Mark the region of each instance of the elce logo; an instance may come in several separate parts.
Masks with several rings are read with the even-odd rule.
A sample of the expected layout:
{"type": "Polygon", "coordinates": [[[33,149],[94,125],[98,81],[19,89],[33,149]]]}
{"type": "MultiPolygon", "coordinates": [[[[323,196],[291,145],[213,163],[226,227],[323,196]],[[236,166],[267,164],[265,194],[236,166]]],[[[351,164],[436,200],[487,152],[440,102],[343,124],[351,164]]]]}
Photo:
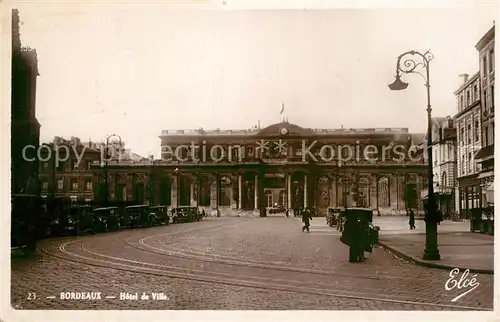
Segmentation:
{"type": "Polygon", "coordinates": [[[477,274],[472,275],[472,278],[468,279],[469,269],[465,270],[458,281],[455,279],[461,271],[457,268],[455,268],[450,271],[449,275],[450,277],[445,284],[445,290],[450,291],[456,288],[460,290],[463,289],[469,289],[467,290],[451,300],[451,302],[455,302],[478,287],[480,283],[476,281],[477,274]]]}

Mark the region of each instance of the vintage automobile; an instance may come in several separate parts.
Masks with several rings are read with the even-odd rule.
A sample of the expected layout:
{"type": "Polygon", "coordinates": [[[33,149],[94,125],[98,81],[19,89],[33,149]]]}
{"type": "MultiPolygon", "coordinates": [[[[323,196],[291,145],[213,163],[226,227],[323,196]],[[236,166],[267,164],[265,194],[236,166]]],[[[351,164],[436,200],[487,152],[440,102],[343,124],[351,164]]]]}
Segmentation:
{"type": "Polygon", "coordinates": [[[270,214],[274,214],[285,213],[286,211],[285,207],[277,205],[273,206],[274,207],[269,208],[268,213],[270,214]]]}
{"type": "Polygon", "coordinates": [[[173,219],[173,223],[178,223],[191,222],[196,221],[199,215],[198,214],[198,208],[196,207],[185,206],[183,207],[179,207],[172,209],[173,219]]]}
{"type": "Polygon", "coordinates": [[[149,208],[149,212],[156,215],[155,221],[155,225],[168,225],[170,222],[170,217],[168,214],[168,207],[163,205],[160,205],[156,206],[150,206],[149,208]]]}
{"type": "Polygon", "coordinates": [[[66,227],[67,231],[77,235],[84,233],[91,232],[93,229],[93,220],[92,209],[90,205],[71,205],[69,211],[67,218],[67,225],[66,227]]]}
{"type": "Polygon", "coordinates": [[[134,228],[144,227],[148,227],[152,226],[151,222],[155,222],[156,216],[153,212],[153,215],[149,210],[149,205],[136,205],[132,206],[125,207],[123,217],[130,219],[130,226],[134,228]]]}
{"type": "Polygon", "coordinates": [[[104,208],[98,208],[93,210],[93,231],[94,233],[120,230],[121,228],[120,217],[118,213],[118,207],[106,207],[104,208]]]}
{"type": "Polygon", "coordinates": [[[344,209],[339,207],[332,207],[328,208],[326,219],[327,224],[331,227],[338,224],[340,217],[341,214],[344,209]]]}

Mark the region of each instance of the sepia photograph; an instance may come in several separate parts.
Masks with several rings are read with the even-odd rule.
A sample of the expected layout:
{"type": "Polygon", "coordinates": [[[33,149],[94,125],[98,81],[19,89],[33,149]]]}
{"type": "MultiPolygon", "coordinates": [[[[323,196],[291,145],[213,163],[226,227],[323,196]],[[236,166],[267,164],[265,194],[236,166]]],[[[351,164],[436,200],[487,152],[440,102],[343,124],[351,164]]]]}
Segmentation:
{"type": "MultiPolygon", "coordinates": [[[[19,2],[3,8],[3,26],[9,29],[8,38],[10,78],[10,123],[10,141],[3,144],[9,147],[10,191],[5,233],[10,236],[9,282],[5,283],[2,319],[29,312],[38,321],[32,310],[233,311],[469,311],[494,317],[494,240],[495,22],[498,9],[497,2],[477,1],[455,6],[414,8],[237,9],[230,0],[212,6],[210,1],[188,1],[182,5],[164,2],[19,2]]],[[[172,320],[166,311],[162,319],[172,320]]]]}

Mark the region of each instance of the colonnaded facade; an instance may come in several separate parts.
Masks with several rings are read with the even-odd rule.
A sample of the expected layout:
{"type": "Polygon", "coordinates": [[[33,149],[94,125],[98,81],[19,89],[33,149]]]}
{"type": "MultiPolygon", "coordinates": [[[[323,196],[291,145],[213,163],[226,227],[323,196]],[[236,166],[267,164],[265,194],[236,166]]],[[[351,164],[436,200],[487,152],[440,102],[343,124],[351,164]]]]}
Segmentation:
{"type": "Polygon", "coordinates": [[[421,155],[424,135],[409,133],[407,128],[333,129],[312,129],[285,122],[262,128],[255,128],[247,130],[164,130],[161,134],[162,160],[152,160],[147,164],[129,164],[118,162],[108,164],[110,198],[117,200],[134,200],[138,203],[160,204],[172,207],[183,206],[198,206],[210,212],[219,210],[223,214],[247,213],[257,214],[263,209],[276,207],[294,209],[305,207],[316,207],[318,215],[324,215],[329,207],[342,206],[357,206],[378,209],[381,214],[404,214],[408,208],[422,210],[419,192],[426,185],[427,167],[421,155]]]}

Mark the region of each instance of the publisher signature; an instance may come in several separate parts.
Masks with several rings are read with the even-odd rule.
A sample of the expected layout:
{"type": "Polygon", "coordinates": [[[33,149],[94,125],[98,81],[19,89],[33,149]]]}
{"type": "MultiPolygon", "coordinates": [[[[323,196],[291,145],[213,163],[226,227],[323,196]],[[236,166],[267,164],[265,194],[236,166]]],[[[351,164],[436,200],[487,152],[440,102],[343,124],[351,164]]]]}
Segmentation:
{"type": "Polygon", "coordinates": [[[456,288],[456,289],[460,290],[464,289],[465,291],[451,300],[451,302],[455,302],[478,287],[480,283],[476,281],[477,274],[472,275],[471,278],[468,278],[470,272],[468,268],[463,272],[459,279],[457,279],[460,272],[459,268],[455,268],[450,271],[449,275],[450,277],[445,284],[445,290],[450,291],[456,288]]]}

